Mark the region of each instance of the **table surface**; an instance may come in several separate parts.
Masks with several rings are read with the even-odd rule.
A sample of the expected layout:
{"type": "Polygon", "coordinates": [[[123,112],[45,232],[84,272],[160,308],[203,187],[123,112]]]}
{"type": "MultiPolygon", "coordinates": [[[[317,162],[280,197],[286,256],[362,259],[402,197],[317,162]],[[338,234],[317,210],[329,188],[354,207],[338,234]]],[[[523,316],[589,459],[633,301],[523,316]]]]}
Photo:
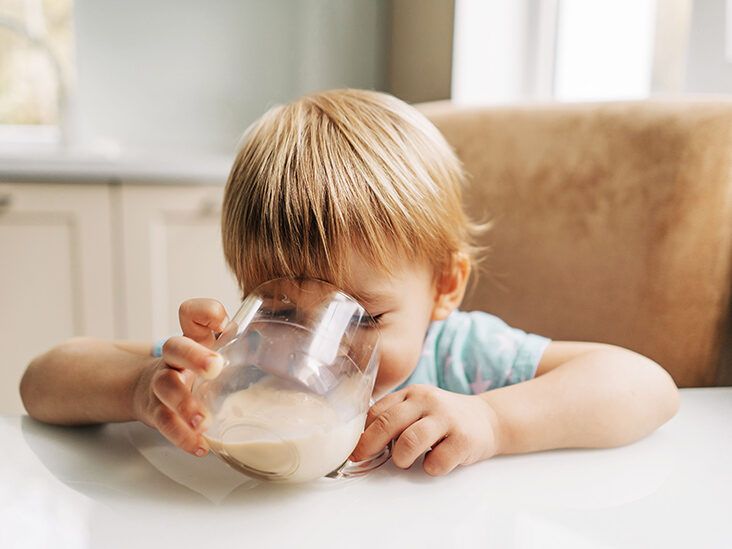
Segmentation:
{"type": "Polygon", "coordinates": [[[732,388],[682,389],[682,407],[676,417],[647,438],[625,447],[599,450],[565,450],[515,456],[503,456],[456,470],[443,478],[428,477],[418,464],[405,472],[390,462],[363,478],[344,480],[326,479],[300,486],[258,483],[234,472],[212,455],[199,460],[172,447],[155,431],[136,423],[77,428],[54,427],[39,423],[27,417],[0,417],[3,450],[0,459],[0,547],[98,548],[205,547],[212,542],[234,547],[517,547],[605,548],[616,547],[732,547],[732,388]]]}

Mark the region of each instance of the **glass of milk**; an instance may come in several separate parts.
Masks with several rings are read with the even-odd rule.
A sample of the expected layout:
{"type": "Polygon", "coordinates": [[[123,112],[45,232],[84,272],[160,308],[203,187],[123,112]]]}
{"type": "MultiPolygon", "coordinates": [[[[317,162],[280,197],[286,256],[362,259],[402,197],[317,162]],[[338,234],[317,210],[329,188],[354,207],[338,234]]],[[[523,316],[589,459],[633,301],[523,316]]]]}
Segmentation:
{"type": "Polygon", "coordinates": [[[225,367],[214,380],[197,380],[193,390],[207,408],[205,436],[212,452],[236,469],[254,478],[279,482],[305,482],[325,476],[336,478],[361,475],[379,466],[389,458],[390,448],[363,462],[354,463],[347,460],[363,430],[379,363],[379,332],[373,319],[360,303],[331,284],[319,280],[282,278],[266,282],[251,292],[217,341],[217,350],[224,357],[225,367]]]}

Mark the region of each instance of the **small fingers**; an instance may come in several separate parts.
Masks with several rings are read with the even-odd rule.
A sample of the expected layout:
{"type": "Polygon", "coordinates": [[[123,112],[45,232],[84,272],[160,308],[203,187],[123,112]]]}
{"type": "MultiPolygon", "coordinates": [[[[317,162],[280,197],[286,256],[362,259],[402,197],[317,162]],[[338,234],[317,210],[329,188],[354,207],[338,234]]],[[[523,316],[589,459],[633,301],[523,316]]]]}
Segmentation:
{"type": "Polygon", "coordinates": [[[224,306],[216,300],[203,298],[196,298],[184,301],[179,308],[179,319],[183,335],[209,348],[213,345],[216,339],[215,334],[222,332],[229,319],[224,306]]]}
{"type": "Polygon", "coordinates": [[[187,388],[181,372],[168,368],[161,368],[154,376],[152,382],[152,390],[155,395],[166,407],[175,412],[193,429],[197,430],[202,426],[205,415],[205,410],[199,401],[193,397],[187,388]]]}
{"type": "Polygon", "coordinates": [[[397,440],[393,447],[392,460],[397,467],[408,469],[416,460],[421,455],[428,450],[432,446],[438,443],[445,436],[445,426],[432,416],[427,416],[414,423],[404,430],[397,440]]]}
{"type": "Polygon", "coordinates": [[[176,446],[196,456],[201,457],[205,455],[208,451],[207,445],[200,434],[192,430],[178,415],[161,403],[156,410],[153,416],[153,421],[155,426],[166,439],[176,446]]]}
{"type": "Polygon", "coordinates": [[[215,378],[220,372],[223,366],[223,358],[219,354],[214,352],[202,345],[185,336],[175,336],[168,339],[163,346],[163,354],[162,358],[167,365],[176,369],[183,369],[190,370],[199,375],[207,379],[215,378]]]}
{"type": "Polygon", "coordinates": [[[385,447],[390,441],[398,436],[408,427],[420,418],[422,411],[418,404],[414,401],[402,401],[377,416],[365,430],[352,454],[354,460],[359,461],[374,455],[385,447]]]}
{"type": "Polygon", "coordinates": [[[441,476],[450,472],[456,467],[464,462],[466,458],[468,445],[465,438],[457,434],[449,434],[445,439],[440,442],[430,451],[426,454],[423,464],[423,468],[426,473],[432,476],[441,476]]]}
{"type": "Polygon", "coordinates": [[[386,395],[380,399],[368,410],[365,427],[367,428],[375,419],[385,411],[397,404],[405,400],[406,396],[406,392],[404,390],[391,393],[386,395]]]}

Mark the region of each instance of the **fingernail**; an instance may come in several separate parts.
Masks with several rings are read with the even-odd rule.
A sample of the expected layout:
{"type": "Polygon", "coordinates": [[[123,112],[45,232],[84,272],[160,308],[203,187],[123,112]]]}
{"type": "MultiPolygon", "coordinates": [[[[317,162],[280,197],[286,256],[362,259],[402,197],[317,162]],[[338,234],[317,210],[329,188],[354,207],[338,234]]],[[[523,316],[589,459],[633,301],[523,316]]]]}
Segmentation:
{"type": "Polygon", "coordinates": [[[200,414],[195,414],[192,418],[190,422],[191,424],[194,429],[198,427],[204,417],[200,414]]]}
{"type": "Polygon", "coordinates": [[[221,371],[224,363],[222,356],[217,354],[208,358],[206,364],[206,369],[202,375],[205,379],[213,379],[217,377],[221,371]]]}
{"type": "Polygon", "coordinates": [[[195,452],[195,455],[199,457],[203,457],[206,453],[206,450],[202,448],[198,448],[195,452]]]}

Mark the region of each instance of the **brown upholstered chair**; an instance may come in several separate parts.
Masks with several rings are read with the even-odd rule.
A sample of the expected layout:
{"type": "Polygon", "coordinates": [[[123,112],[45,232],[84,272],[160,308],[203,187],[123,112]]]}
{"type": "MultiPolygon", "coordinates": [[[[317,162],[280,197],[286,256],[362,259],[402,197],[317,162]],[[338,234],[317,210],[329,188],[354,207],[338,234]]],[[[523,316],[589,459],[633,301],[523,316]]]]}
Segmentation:
{"type": "Polygon", "coordinates": [[[589,104],[561,104],[507,107],[457,107],[447,102],[418,105],[451,142],[472,180],[465,201],[474,218],[492,217],[495,224],[482,243],[490,246],[477,287],[467,298],[463,308],[491,311],[515,326],[557,339],[599,341],[621,345],[649,356],[666,368],[680,386],[703,386],[731,382],[732,354],[726,351],[726,364],[720,367],[723,348],[730,342],[730,292],[732,281],[732,98],[713,98],[589,104]]]}

